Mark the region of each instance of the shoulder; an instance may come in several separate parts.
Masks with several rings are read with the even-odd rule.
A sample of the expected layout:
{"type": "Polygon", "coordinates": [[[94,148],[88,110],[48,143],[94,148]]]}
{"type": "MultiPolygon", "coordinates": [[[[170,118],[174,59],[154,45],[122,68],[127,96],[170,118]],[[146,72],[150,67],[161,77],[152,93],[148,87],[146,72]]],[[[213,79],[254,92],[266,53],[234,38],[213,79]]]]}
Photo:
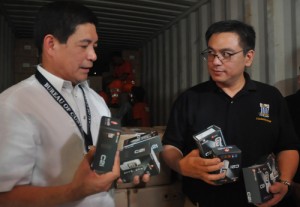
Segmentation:
{"type": "Polygon", "coordinates": [[[40,87],[39,86],[38,88],[39,84],[34,75],[33,75],[28,78],[10,87],[4,91],[0,94],[0,100],[1,102],[5,100],[15,100],[24,98],[28,99],[31,97],[36,97],[36,91],[39,91],[40,87]]]}
{"type": "Polygon", "coordinates": [[[296,93],[286,96],[285,98],[288,102],[290,101],[294,102],[292,101],[299,101],[300,103],[300,91],[299,89],[296,93]]]}
{"type": "Polygon", "coordinates": [[[267,98],[267,97],[274,98],[278,98],[283,99],[283,96],[279,89],[274,86],[264,83],[257,81],[253,81],[252,79],[252,82],[255,86],[255,90],[259,93],[267,98]]]}
{"type": "Polygon", "coordinates": [[[209,94],[217,89],[216,85],[211,81],[205,81],[207,82],[200,83],[194,86],[187,89],[180,94],[179,95],[177,99],[177,100],[189,98],[195,98],[193,97],[199,98],[205,95],[209,94]]]}

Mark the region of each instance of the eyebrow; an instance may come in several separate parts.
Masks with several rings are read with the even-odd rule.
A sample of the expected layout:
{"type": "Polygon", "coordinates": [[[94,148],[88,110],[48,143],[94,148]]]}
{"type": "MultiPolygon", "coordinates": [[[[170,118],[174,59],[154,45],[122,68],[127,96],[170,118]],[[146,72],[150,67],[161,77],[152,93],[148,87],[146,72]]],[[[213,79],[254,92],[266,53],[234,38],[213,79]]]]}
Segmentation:
{"type": "MultiPolygon", "coordinates": [[[[219,50],[219,52],[228,51],[234,52],[235,50],[231,48],[223,48],[219,50]]],[[[209,49],[213,51],[217,51],[216,50],[210,47],[206,48],[209,49]]]]}
{"type": "MultiPolygon", "coordinates": [[[[89,44],[94,42],[92,40],[88,39],[83,39],[78,42],[80,43],[88,43],[89,44]]],[[[98,41],[97,41],[93,43],[96,44],[94,45],[98,45],[98,41]]]]}

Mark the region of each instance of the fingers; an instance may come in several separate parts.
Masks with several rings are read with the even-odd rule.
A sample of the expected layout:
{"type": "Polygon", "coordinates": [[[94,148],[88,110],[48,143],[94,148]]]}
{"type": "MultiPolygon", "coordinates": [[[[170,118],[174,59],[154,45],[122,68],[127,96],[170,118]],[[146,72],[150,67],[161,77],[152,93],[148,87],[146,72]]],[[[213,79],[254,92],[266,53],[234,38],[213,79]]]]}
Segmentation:
{"type": "Polygon", "coordinates": [[[134,176],[132,183],[135,185],[141,184],[140,183],[141,181],[145,183],[148,183],[150,180],[150,174],[147,173],[142,176],[137,176],[139,175],[134,176]]]}
{"type": "Polygon", "coordinates": [[[138,185],[140,183],[140,179],[139,176],[134,176],[132,183],[135,185],[138,185]]]}
{"type": "Polygon", "coordinates": [[[120,157],[118,149],[115,155],[114,164],[112,170],[112,172],[118,175],[119,178],[120,174],[120,157]]]}
{"type": "Polygon", "coordinates": [[[142,178],[142,181],[146,183],[150,181],[150,174],[144,174],[142,178]]]}

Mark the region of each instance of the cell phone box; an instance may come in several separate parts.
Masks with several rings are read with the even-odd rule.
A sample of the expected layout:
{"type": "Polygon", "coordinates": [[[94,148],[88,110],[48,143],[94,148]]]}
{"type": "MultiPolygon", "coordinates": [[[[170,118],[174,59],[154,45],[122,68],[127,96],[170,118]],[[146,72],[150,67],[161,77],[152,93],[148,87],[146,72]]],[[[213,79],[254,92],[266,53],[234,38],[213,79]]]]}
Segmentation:
{"type": "Polygon", "coordinates": [[[138,143],[144,142],[148,142],[150,147],[154,150],[155,153],[162,151],[163,147],[162,148],[161,138],[158,134],[158,132],[156,131],[152,131],[147,133],[141,134],[140,134],[131,138],[124,140],[123,146],[123,150],[124,148],[128,148],[138,143]]]}
{"type": "Polygon", "coordinates": [[[211,125],[206,129],[197,134],[193,135],[194,140],[195,140],[198,147],[200,151],[200,156],[204,158],[212,158],[212,148],[226,146],[226,145],[221,129],[215,125],[211,125]]]}
{"type": "Polygon", "coordinates": [[[111,171],[114,163],[114,160],[121,132],[121,127],[120,120],[115,118],[107,117],[103,116],[101,120],[100,128],[94,159],[92,166],[97,173],[105,173],[111,171]]]}
{"type": "Polygon", "coordinates": [[[151,176],[159,174],[160,170],[160,163],[152,146],[151,142],[147,141],[143,141],[145,142],[140,142],[135,144],[127,145],[129,146],[123,148],[120,152],[120,167],[121,171],[120,173],[120,177],[124,183],[127,183],[132,181],[134,176],[141,176],[146,173],[150,175],[151,176]]]}
{"type": "Polygon", "coordinates": [[[216,184],[222,184],[234,182],[238,180],[240,171],[241,169],[241,151],[237,146],[233,145],[227,145],[229,146],[220,147],[216,147],[212,149],[213,158],[214,157],[218,157],[224,164],[224,165],[220,170],[213,172],[217,174],[221,173],[226,172],[225,178],[215,181],[216,184]]]}
{"type": "Polygon", "coordinates": [[[256,204],[263,203],[273,198],[273,194],[269,191],[269,187],[277,181],[279,181],[279,173],[278,166],[276,160],[276,158],[274,154],[270,154],[266,156],[265,156],[256,164],[252,166],[245,168],[243,168],[243,172],[245,185],[247,196],[248,202],[256,204]]]}

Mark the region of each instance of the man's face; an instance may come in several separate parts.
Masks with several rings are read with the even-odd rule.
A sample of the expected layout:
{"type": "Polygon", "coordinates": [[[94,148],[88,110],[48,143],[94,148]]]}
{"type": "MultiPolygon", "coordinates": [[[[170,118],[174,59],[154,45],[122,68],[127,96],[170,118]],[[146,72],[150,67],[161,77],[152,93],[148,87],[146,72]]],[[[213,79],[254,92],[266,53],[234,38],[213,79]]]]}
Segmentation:
{"type": "Polygon", "coordinates": [[[220,87],[231,87],[239,83],[244,80],[243,73],[246,66],[250,66],[253,60],[254,55],[254,51],[250,50],[245,56],[242,48],[239,43],[239,37],[236,33],[228,32],[221,33],[217,33],[212,35],[208,42],[208,48],[215,54],[219,56],[215,57],[212,61],[208,61],[208,70],[211,77],[220,87]],[[234,54],[229,59],[225,60],[221,60],[217,58],[222,56],[219,54],[227,54],[234,54]]]}
{"type": "Polygon", "coordinates": [[[85,23],[87,24],[78,25],[75,31],[68,39],[66,43],[60,43],[56,41],[55,49],[55,53],[53,61],[53,65],[52,70],[54,70],[54,74],[63,79],[70,81],[74,84],[76,84],[87,79],[88,78],[88,74],[93,65],[93,62],[98,58],[95,52],[95,48],[97,45],[98,37],[96,31],[95,25],[89,23],[85,23]]]}

